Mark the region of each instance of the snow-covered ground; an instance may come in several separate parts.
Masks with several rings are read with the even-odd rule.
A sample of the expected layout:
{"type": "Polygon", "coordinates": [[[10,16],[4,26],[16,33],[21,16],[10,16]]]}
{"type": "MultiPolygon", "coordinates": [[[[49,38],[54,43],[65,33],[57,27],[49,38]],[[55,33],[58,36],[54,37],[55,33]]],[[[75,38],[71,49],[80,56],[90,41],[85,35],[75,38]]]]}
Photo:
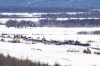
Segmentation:
{"type": "Polygon", "coordinates": [[[58,63],[62,65],[66,65],[71,66],[69,65],[74,66],[92,66],[97,65],[95,66],[100,66],[99,60],[100,62],[100,57],[99,55],[91,54],[83,54],[82,51],[85,47],[74,46],[68,45],[63,45],[59,46],[55,45],[46,45],[41,43],[33,44],[29,44],[15,43],[17,44],[13,43],[10,43],[0,42],[0,53],[3,53],[5,55],[9,54],[14,57],[20,58],[21,59],[25,59],[27,58],[33,61],[40,61],[46,63],[48,63],[52,65],[55,63],[58,63]],[[76,50],[80,52],[67,52],[67,50],[76,50]]]}
{"type": "MultiPolygon", "coordinates": [[[[67,66],[100,66],[100,62],[99,64],[100,59],[100,55],[97,55],[93,53],[97,51],[97,50],[90,48],[92,52],[92,54],[85,54],[84,55],[83,50],[87,48],[87,47],[78,46],[70,45],[48,45],[41,43],[32,44],[18,43],[1,42],[0,43],[0,53],[2,53],[6,55],[9,54],[14,57],[16,57],[22,59],[28,58],[33,61],[38,61],[48,63],[52,65],[52,64],[57,63],[61,64],[62,66],[66,65],[67,66]],[[71,50],[78,51],[80,52],[67,52],[67,50],[71,50]]],[[[37,39],[37,37],[41,37],[39,38],[42,39],[44,35],[46,39],[49,40],[57,40],[61,41],[68,40],[77,40],[83,43],[87,43],[89,41],[94,41],[90,43],[92,45],[89,47],[94,47],[96,48],[98,43],[98,47],[100,47],[100,36],[98,35],[78,35],[77,32],[84,31],[96,31],[100,30],[100,28],[94,27],[96,28],[57,28],[53,27],[53,28],[48,27],[44,27],[28,28],[17,28],[19,29],[15,28],[6,28],[5,26],[1,26],[3,27],[0,27],[0,36],[3,33],[9,34],[10,36],[14,34],[19,34],[24,35],[28,37],[33,37],[31,38],[37,39]]]]}
{"type": "Polygon", "coordinates": [[[10,20],[12,20],[23,21],[21,20],[30,21],[37,22],[41,19],[43,18],[38,19],[40,18],[1,18],[0,21],[0,23],[5,23],[10,20]]]}
{"type": "MultiPolygon", "coordinates": [[[[12,18],[7,17],[9,18],[4,17],[6,18],[0,18],[0,23],[5,23],[9,20],[15,20],[19,21],[23,20],[28,21],[39,22],[39,20],[44,19],[48,19],[46,18],[42,18],[41,15],[52,14],[64,14],[59,12],[57,13],[29,13],[25,12],[27,13],[0,13],[0,15],[14,16],[15,15],[20,17],[18,18],[19,17],[15,18],[10,17],[12,18]],[[26,19],[26,17],[27,17],[27,18],[26,19]]],[[[65,14],[75,15],[78,14],[83,14],[88,12],[66,12],[65,14]]],[[[97,19],[95,20],[99,19],[100,19],[100,18],[94,17],[95,18],[91,17],[90,17],[88,18],[70,18],[70,20],[73,19],[78,19],[82,20],[87,19],[97,19]]],[[[60,21],[65,20],[69,20],[69,18],[65,18],[67,17],[63,18],[58,18],[55,20],[62,20],[60,21]]],[[[89,13],[91,13],[90,11],[89,13]]]]}
{"type": "MultiPolygon", "coordinates": [[[[0,18],[0,23],[5,23],[10,20],[14,20],[21,21],[23,20],[28,21],[39,22],[39,20],[44,19],[48,19],[46,18],[36,18],[32,17],[34,18],[28,16],[27,18],[22,17],[24,18],[0,18]],[[29,17],[29,18],[28,19],[28,17],[29,17]]],[[[73,19],[77,19],[81,20],[88,19],[96,19],[94,20],[99,19],[100,19],[100,18],[70,18],[70,20],[73,19]]],[[[69,20],[69,18],[58,18],[55,20],[60,20],[61,21],[65,20],[69,20]]]]}
{"type": "Polygon", "coordinates": [[[0,29],[0,34],[4,33],[9,34],[19,34],[24,35],[28,37],[32,37],[33,39],[37,39],[39,37],[41,39],[42,39],[44,35],[46,39],[49,40],[57,40],[61,41],[70,40],[75,40],[76,41],[77,40],[81,42],[86,43],[89,41],[94,41],[91,43],[91,47],[92,46],[98,47],[97,46],[98,43],[100,46],[100,36],[98,35],[92,35],[94,34],[90,35],[81,35],[77,34],[77,32],[84,31],[100,31],[100,28],[95,27],[93,28],[56,28],[42,27],[28,28],[18,28],[20,29],[14,28],[5,28],[5,26],[1,26],[0,29]]]}

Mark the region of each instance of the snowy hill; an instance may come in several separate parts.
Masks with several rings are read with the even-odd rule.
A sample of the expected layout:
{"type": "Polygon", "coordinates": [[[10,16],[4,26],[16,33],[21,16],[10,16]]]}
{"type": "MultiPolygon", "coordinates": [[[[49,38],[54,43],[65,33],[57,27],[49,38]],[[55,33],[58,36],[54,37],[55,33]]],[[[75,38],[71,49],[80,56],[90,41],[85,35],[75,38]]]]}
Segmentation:
{"type": "Polygon", "coordinates": [[[90,8],[93,7],[100,7],[99,2],[100,4],[100,0],[95,0],[97,1],[93,0],[89,1],[91,0],[23,0],[25,1],[19,0],[0,0],[0,5],[3,6],[31,6],[31,7],[35,6],[38,7],[36,6],[41,7],[70,7],[81,8],[79,7],[83,8],[86,7],[84,8],[88,7],[90,8]]]}

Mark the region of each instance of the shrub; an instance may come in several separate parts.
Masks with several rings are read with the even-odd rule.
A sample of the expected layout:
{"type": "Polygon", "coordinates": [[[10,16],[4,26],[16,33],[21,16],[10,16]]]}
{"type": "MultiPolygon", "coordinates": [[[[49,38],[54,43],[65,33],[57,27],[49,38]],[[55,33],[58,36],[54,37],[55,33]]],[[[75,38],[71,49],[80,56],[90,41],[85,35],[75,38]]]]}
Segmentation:
{"type": "Polygon", "coordinates": [[[0,54],[0,66],[51,66],[48,64],[46,64],[38,62],[33,62],[27,59],[25,60],[20,60],[16,58],[14,58],[8,55],[6,58],[3,54],[0,54]]]}

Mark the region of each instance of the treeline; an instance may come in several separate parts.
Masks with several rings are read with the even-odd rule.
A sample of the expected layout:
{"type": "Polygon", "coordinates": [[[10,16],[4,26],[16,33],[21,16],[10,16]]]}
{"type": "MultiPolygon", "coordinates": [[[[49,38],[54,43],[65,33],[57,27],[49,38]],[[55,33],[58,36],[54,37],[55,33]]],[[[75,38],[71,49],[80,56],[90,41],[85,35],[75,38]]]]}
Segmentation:
{"type": "Polygon", "coordinates": [[[53,14],[51,11],[50,13],[46,12],[46,13],[43,13],[43,12],[39,12],[39,14],[37,12],[38,16],[33,15],[34,16],[28,17],[28,15],[27,16],[23,16],[23,15],[12,14],[12,15],[9,15],[9,14],[8,15],[7,14],[2,14],[2,13],[0,14],[0,18],[27,18],[28,17],[28,18],[33,18],[35,16],[35,18],[100,18],[100,11],[97,10],[94,10],[94,11],[89,11],[89,12],[54,12],[53,14]],[[41,14],[40,13],[41,13],[41,14]],[[47,14],[46,14],[47,13],[47,14]]]}
{"type": "MultiPolygon", "coordinates": [[[[14,58],[8,55],[6,58],[4,55],[0,54],[0,66],[51,66],[48,64],[46,64],[38,62],[33,62],[27,59],[25,60],[20,59],[22,60],[20,60],[16,58],[14,58]]],[[[59,64],[55,64],[54,66],[61,66],[59,64]]]]}
{"type": "Polygon", "coordinates": [[[82,31],[76,33],[78,34],[87,34],[96,35],[100,35],[100,31],[99,30],[97,31],[82,31]]]}
{"type": "Polygon", "coordinates": [[[28,21],[22,20],[23,21],[12,20],[8,20],[5,25],[9,28],[10,27],[21,28],[26,27],[24,28],[29,27],[36,27],[36,23],[32,21],[28,21]]]}
{"type": "MultiPolygon", "coordinates": [[[[77,12],[74,12],[75,14],[71,14],[71,12],[65,12],[59,13],[55,14],[57,13],[52,14],[48,13],[49,14],[42,14],[41,17],[44,18],[100,18],[100,11],[93,11],[89,12],[79,12],[81,13],[77,12]]],[[[73,13],[73,12],[72,12],[72,13],[73,13]]]]}
{"type": "Polygon", "coordinates": [[[4,15],[0,14],[0,18],[20,18],[18,17],[22,18],[21,17],[20,15],[4,15]]]}
{"type": "Polygon", "coordinates": [[[60,7],[36,7],[32,6],[34,7],[22,6],[0,6],[0,12],[30,12],[28,13],[35,12],[48,12],[46,13],[53,12],[85,12],[91,10],[89,9],[76,8],[72,8],[60,7]]]}
{"type": "Polygon", "coordinates": [[[100,27],[100,19],[84,19],[82,20],[78,19],[74,19],[64,20],[60,21],[62,20],[49,19],[44,19],[40,20],[40,27],[45,27],[43,26],[50,27],[100,27]]]}
{"type": "Polygon", "coordinates": [[[23,21],[11,20],[7,21],[5,25],[8,27],[22,28],[25,27],[25,28],[28,27],[100,27],[100,19],[74,19],[64,20],[60,21],[62,20],[57,20],[53,18],[49,19],[51,18],[47,19],[42,19],[37,23],[36,23],[32,21],[27,21],[21,20],[23,21]]]}

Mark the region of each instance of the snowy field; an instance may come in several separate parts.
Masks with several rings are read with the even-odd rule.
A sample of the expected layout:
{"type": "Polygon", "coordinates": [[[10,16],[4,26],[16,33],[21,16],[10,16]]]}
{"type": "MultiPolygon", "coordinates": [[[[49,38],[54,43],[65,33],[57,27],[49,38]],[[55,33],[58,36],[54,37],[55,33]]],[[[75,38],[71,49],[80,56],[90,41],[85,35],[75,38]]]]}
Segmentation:
{"type": "MultiPolygon", "coordinates": [[[[100,66],[100,62],[99,64],[100,59],[100,55],[97,55],[93,53],[97,51],[98,50],[90,48],[92,52],[91,54],[85,54],[84,55],[83,50],[87,48],[87,47],[80,46],[68,45],[48,45],[41,43],[32,44],[18,43],[1,42],[0,43],[0,53],[3,53],[5,55],[9,54],[14,57],[16,57],[22,59],[28,58],[33,61],[38,61],[46,63],[50,63],[48,64],[52,65],[56,63],[57,63],[63,66],[100,66]],[[70,50],[79,51],[77,52],[68,52],[66,51],[70,50]]],[[[14,34],[19,34],[24,35],[28,37],[33,37],[31,38],[37,39],[37,37],[41,37],[38,39],[42,39],[44,35],[47,40],[57,40],[61,41],[70,40],[77,40],[83,43],[87,43],[89,41],[94,41],[90,43],[92,45],[88,47],[92,47],[96,48],[98,44],[99,49],[100,47],[100,35],[78,35],[77,32],[84,31],[99,31],[100,29],[100,28],[94,27],[96,28],[55,28],[43,27],[39,28],[41,27],[33,28],[25,28],[27,29],[23,28],[24,29],[20,28],[6,28],[5,26],[1,26],[0,29],[0,36],[3,33],[8,34],[12,36],[14,34]]]]}
{"type": "Polygon", "coordinates": [[[84,47],[75,46],[67,45],[63,45],[59,46],[55,45],[47,45],[36,43],[38,44],[27,44],[17,43],[19,44],[15,43],[17,44],[10,43],[6,43],[0,42],[0,53],[3,53],[5,55],[9,54],[14,57],[20,58],[21,59],[25,59],[27,58],[33,61],[40,61],[46,63],[48,63],[52,65],[55,63],[58,63],[62,65],[62,66],[66,65],[67,66],[95,66],[93,65],[98,66],[100,66],[99,60],[100,62],[100,57],[99,55],[91,54],[83,54],[82,51],[84,48],[84,47]],[[68,52],[65,50],[70,50],[68,49],[73,50],[78,50],[81,52],[68,52]]]}
{"type": "MultiPolygon", "coordinates": [[[[0,13],[0,15],[14,16],[17,15],[15,16],[20,16],[16,18],[12,17],[14,18],[10,17],[12,18],[7,17],[9,18],[5,17],[6,18],[2,17],[4,18],[0,18],[0,23],[4,23],[3,24],[7,22],[8,20],[12,20],[23,21],[21,20],[29,21],[38,22],[42,19],[48,19],[46,18],[42,18],[42,15],[53,14],[64,14],[62,13],[29,13],[25,12],[27,13],[0,13]],[[21,19],[21,17],[22,17],[22,18],[21,19]]],[[[86,17],[82,18],[74,18],[76,17],[72,18],[74,17],[70,18],[70,20],[73,19],[77,19],[81,20],[88,19],[96,19],[94,20],[100,19],[100,18],[95,17],[93,18],[94,17],[84,18],[86,17]]],[[[65,14],[73,15],[80,14],[84,14],[86,12],[66,12],[65,14]]],[[[63,18],[58,18],[55,20],[61,20],[59,21],[65,20],[69,20],[69,18],[65,18],[67,17],[63,18]]],[[[89,13],[91,13],[90,11],[89,13]]]]}

